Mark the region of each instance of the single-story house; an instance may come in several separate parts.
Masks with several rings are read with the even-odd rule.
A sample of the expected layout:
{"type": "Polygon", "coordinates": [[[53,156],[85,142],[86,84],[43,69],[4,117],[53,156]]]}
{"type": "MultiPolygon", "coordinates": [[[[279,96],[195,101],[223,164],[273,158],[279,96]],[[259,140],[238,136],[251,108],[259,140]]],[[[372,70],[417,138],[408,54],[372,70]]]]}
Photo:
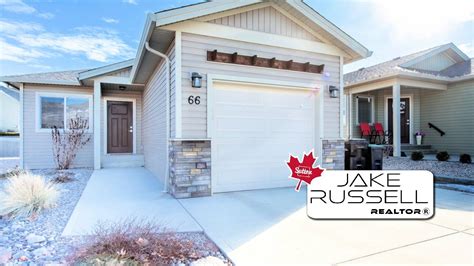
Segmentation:
{"type": "Polygon", "coordinates": [[[18,132],[19,128],[19,94],[18,90],[0,85],[0,132],[18,132]]]}
{"type": "Polygon", "coordinates": [[[346,130],[349,137],[353,138],[361,135],[359,124],[363,122],[371,124],[378,122],[383,124],[385,130],[390,130],[393,134],[394,155],[398,156],[403,152],[407,153],[414,150],[426,150],[427,152],[444,151],[454,154],[467,153],[474,156],[474,142],[473,138],[474,130],[474,61],[465,54],[455,44],[449,43],[395,59],[356,71],[344,75],[345,88],[344,92],[347,98],[348,121],[346,130]],[[426,134],[423,138],[423,146],[416,146],[415,134],[420,131],[426,134]],[[392,109],[392,104],[401,108],[392,109]]]}
{"type": "Polygon", "coordinates": [[[218,192],[289,186],[288,178],[289,172],[285,163],[291,153],[298,155],[314,149],[326,168],[343,169],[344,138],[342,98],[337,93],[343,92],[342,65],[371,56],[370,51],[301,0],[275,1],[245,0],[210,1],[149,14],[135,58],[130,60],[94,69],[1,77],[0,80],[19,88],[21,110],[21,165],[25,168],[54,168],[51,151],[50,126],[64,127],[68,117],[80,113],[90,121],[93,141],[77,155],[74,167],[109,167],[144,166],[163,181],[169,192],[177,198],[209,195],[218,192]]]}

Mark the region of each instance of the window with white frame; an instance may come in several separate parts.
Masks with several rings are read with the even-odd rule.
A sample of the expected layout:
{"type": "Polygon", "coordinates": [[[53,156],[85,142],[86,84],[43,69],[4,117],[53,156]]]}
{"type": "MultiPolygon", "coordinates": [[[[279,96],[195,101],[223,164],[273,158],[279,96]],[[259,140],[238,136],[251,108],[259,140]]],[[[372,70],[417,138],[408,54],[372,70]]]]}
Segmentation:
{"type": "Polygon", "coordinates": [[[79,117],[88,121],[89,128],[91,128],[92,116],[92,100],[91,96],[83,95],[66,95],[43,93],[45,94],[37,94],[37,130],[43,130],[50,129],[54,127],[61,128],[61,129],[68,128],[68,121],[73,118],[79,117]]]}
{"type": "Polygon", "coordinates": [[[373,123],[374,115],[373,97],[369,96],[357,96],[356,101],[356,112],[357,124],[364,123],[373,123]]]}

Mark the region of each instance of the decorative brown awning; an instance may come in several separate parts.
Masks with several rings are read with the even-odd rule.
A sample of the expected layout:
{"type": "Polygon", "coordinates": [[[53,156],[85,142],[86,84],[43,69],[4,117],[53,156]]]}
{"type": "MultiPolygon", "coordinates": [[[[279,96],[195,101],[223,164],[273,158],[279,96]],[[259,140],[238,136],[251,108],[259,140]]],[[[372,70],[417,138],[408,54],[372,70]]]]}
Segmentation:
{"type": "Polygon", "coordinates": [[[313,73],[321,74],[324,69],[324,64],[318,65],[310,64],[309,62],[303,63],[295,62],[292,60],[286,61],[282,60],[278,60],[275,58],[266,58],[258,57],[257,55],[251,56],[240,55],[236,52],[232,54],[230,53],[226,53],[215,51],[207,51],[207,59],[208,61],[224,63],[243,65],[271,68],[313,73]]]}

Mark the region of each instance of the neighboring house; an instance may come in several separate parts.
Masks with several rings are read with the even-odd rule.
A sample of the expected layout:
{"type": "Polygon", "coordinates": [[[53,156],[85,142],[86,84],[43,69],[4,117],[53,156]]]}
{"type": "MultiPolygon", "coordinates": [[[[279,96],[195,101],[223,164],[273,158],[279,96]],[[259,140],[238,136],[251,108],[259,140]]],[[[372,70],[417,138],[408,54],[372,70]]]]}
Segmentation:
{"type": "Polygon", "coordinates": [[[302,1],[225,1],[207,2],[149,14],[135,59],[90,70],[36,74],[4,77],[0,79],[19,88],[22,95],[22,166],[26,168],[54,168],[51,152],[50,127],[54,125],[63,127],[67,118],[80,112],[91,121],[92,142],[79,153],[74,166],[95,168],[143,165],[164,182],[168,191],[176,197],[203,196],[218,192],[288,186],[289,171],[285,163],[290,153],[300,156],[314,148],[325,167],[343,169],[343,141],[342,97],[330,98],[329,88],[343,90],[342,69],[344,64],[370,56],[368,50],[302,1]]]}
{"type": "Polygon", "coordinates": [[[8,88],[0,85],[0,132],[18,132],[19,128],[19,92],[15,89],[8,88]]]}
{"type": "Polygon", "coordinates": [[[398,157],[404,149],[409,150],[419,149],[427,147],[415,147],[407,144],[416,144],[414,133],[420,130],[426,133],[423,143],[439,151],[447,151],[454,154],[467,153],[474,155],[474,81],[473,60],[465,54],[453,44],[449,43],[369,67],[344,75],[345,91],[348,100],[349,120],[347,129],[349,137],[360,137],[359,122],[381,122],[386,129],[393,132],[394,155],[398,157]],[[400,109],[392,109],[392,102],[400,102],[400,109]]]}

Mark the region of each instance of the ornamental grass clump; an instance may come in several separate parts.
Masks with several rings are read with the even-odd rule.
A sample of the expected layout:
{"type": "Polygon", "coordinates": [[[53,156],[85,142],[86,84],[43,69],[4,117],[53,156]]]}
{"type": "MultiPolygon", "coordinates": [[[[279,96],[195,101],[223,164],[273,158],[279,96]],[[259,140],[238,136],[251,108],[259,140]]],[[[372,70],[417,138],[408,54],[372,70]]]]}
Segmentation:
{"type": "Polygon", "coordinates": [[[23,216],[33,218],[39,213],[45,209],[51,208],[55,206],[59,196],[59,192],[55,185],[46,181],[42,176],[29,173],[22,173],[18,175],[9,177],[5,186],[2,192],[0,192],[0,215],[3,216],[14,217],[23,216]]]}
{"type": "Polygon", "coordinates": [[[192,241],[180,239],[175,233],[169,232],[156,224],[143,222],[138,223],[133,220],[129,220],[113,224],[102,224],[97,226],[88,243],[79,249],[70,259],[71,264],[79,265],[171,265],[174,263],[191,259],[198,259],[199,257],[194,251],[193,245],[192,241]]]}

